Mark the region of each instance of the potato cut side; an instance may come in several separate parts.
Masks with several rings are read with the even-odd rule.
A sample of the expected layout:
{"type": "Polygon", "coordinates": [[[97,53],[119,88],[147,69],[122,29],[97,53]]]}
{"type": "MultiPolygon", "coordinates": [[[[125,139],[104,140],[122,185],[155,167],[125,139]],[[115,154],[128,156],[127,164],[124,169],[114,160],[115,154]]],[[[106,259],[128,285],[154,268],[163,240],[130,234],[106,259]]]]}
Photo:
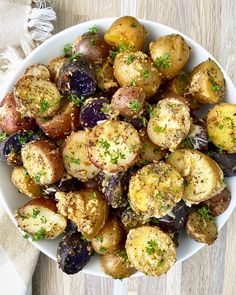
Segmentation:
{"type": "Polygon", "coordinates": [[[195,150],[185,149],[180,149],[172,153],[168,158],[167,162],[179,171],[179,172],[185,179],[185,187],[183,197],[187,205],[191,206],[191,204],[197,204],[211,198],[224,189],[225,185],[223,179],[223,173],[217,164],[208,156],[200,152],[195,150]]]}
{"type": "Polygon", "coordinates": [[[15,217],[17,221],[18,226],[24,231],[32,236],[32,240],[35,241],[45,239],[55,239],[58,235],[62,234],[66,227],[67,222],[65,217],[58,213],[57,212],[56,203],[54,200],[42,198],[37,198],[32,200],[27,203],[22,207],[15,212],[15,217]]]}
{"type": "Polygon", "coordinates": [[[157,145],[162,148],[167,148],[171,150],[171,151],[175,150],[180,143],[187,135],[190,129],[191,123],[190,112],[188,106],[183,102],[178,99],[174,98],[167,98],[160,101],[156,106],[152,112],[151,118],[148,123],[147,130],[148,135],[151,141],[157,145]]]}
{"type": "Polygon", "coordinates": [[[142,226],[137,228],[130,230],[127,237],[126,245],[125,245],[128,257],[130,261],[135,268],[140,271],[148,275],[155,276],[159,276],[166,273],[174,264],[176,260],[176,252],[174,244],[169,235],[161,231],[158,227],[150,226],[142,226]]]}
{"type": "Polygon", "coordinates": [[[72,133],[66,140],[66,143],[62,153],[64,165],[67,172],[71,175],[79,179],[80,180],[85,182],[93,178],[97,175],[100,170],[95,166],[93,164],[89,159],[87,150],[86,146],[87,142],[90,137],[89,132],[85,131],[80,131],[72,133]]]}
{"type": "Polygon", "coordinates": [[[208,112],[207,119],[207,131],[209,136],[212,141],[218,148],[223,149],[231,153],[236,153],[236,105],[234,104],[221,103],[217,105],[208,112]]]}
{"type": "Polygon", "coordinates": [[[60,106],[61,96],[59,91],[53,83],[49,81],[38,78],[34,76],[27,76],[22,77],[17,83],[15,87],[15,96],[17,101],[18,109],[21,113],[25,116],[36,118],[42,118],[51,116],[56,113],[60,106]]]}
{"type": "Polygon", "coordinates": [[[23,164],[32,179],[37,183],[43,185],[51,184],[57,181],[62,177],[64,170],[63,164],[59,150],[53,143],[46,140],[40,140],[28,143],[23,146],[21,153],[23,164]]]}
{"type": "Polygon", "coordinates": [[[58,82],[57,81],[59,74],[60,70],[62,67],[62,66],[67,59],[68,58],[63,56],[59,56],[55,58],[50,61],[48,65],[48,68],[50,72],[51,77],[54,82],[58,82]]]}
{"type": "Polygon", "coordinates": [[[94,127],[89,137],[88,144],[87,143],[89,157],[96,166],[104,171],[109,173],[113,173],[125,170],[129,168],[133,164],[137,157],[140,147],[140,139],[138,133],[134,127],[130,124],[122,121],[105,121],[107,122],[98,125],[94,127]]]}
{"type": "Polygon", "coordinates": [[[131,178],[129,186],[129,201],[132,208],[137,214],[142,214],[148,217],[154,217],[158,218],[163,216],[170,212],[177,202],[181,200],[184,191],[183,180],[178,171],[170,165],[163,162],[153,163],[143,167],[131,178]]]}
{"type": "Polygon", "coordinates": [[[49,70],[46,65],[40,64],[34,64],[26,69],[23,75],[26,76],[32,76],[37,77],[44,80],[50,80],[50,74],[49,70]]]}

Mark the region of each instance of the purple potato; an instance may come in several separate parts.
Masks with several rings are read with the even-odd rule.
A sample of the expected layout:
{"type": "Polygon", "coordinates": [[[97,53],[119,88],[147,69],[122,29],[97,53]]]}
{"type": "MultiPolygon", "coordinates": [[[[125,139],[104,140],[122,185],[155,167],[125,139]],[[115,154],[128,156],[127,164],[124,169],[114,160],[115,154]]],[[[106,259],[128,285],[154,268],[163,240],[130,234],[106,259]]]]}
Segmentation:
{"type": "Polygon", "coordinates": [[[68,96],[72,94],[79,96],[87,96],[91,95],[96,91],[97,83],[96,72],[92,65],[90,61],[84,57],[81,57],[72,61],[66,61],[63,65],[59,73],[57,84],[58,88],[63,94],[68,96]]]}
{"type": "Polygon", "coordinates": [[[109,117],[109,112],[110,114],[109,107],[109,102],[106,98],[102,97],[98,98],[91,98],[85,101],[84,105],[81,107],[80,116],[80,122],[81,126],[85,129],[94,127],[100,121],[107,120],[109,117]]]}
{"type": "Polygon", "coordinates": [[[67,227],[66,225],[65,232],[66,234],[73,233],[77,233],[78,231],[77,225],[72,221],[70,220],[67,221],[67,227]]]}
{"type": "Polygon", "coordinates": [[[177,232],[181,229],[182,229],[185,223],[187,214],[186,211],[186,206],[184,202],[184,201],[181,200],[180,202],[176,204],[171,213],[172,214],[166,215],[158,219],[158,226],[165,232],[169,233],[173,233],[177,232]]]}
{"type": "Polygon", "coordinates": [[[144,127],[144,122],[145,118],[144,117],[132,118],[126,117],[124,117],[121,119],[129,123],[134,126],[135,129],[139,131],[140,129],[144,127]]]}
{"type": "Polygon", "coordinates": [[[66,192],[77,191],[81,189],[83,185],[83,183],[76,178],[71,178],[63,180],[64,179],[62,179],[55,183],[44,187],[43,189],[43,193],[46,195],[54,198],[55,193],[58,192],[66,192]]]}
{"type": "Polygon", "coordinates": [[[82,237],[81,233],[70,233],[63,237],[63,238],[59,244],[57,250],[57,261],[62,271],[68,274],[74,274],[78,272],[83,269],[83,267],[87,264],[91,257],[93,253],[92,247],[91,246],[89,242],[82,238],[82,237]]]}
{"type": "Polygon", "coordinates": [[[223,151],[224,152],[215,152],[213,151],[211,156],[217,163],[219,165],[223,172],[225,177],[230,177],[236,175],[236,153],[229,154],[223,151]]]}

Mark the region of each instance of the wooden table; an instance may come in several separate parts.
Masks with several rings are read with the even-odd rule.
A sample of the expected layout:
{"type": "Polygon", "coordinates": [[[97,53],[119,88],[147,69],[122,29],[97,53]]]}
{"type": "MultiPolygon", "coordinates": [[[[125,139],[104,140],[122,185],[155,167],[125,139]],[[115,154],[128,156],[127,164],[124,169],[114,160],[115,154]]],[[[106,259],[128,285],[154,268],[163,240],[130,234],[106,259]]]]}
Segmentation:
{"type": "MultiPolygon", "coordinates": [[[[62,273],[55,262],[41,254],[33,278],[33,294],[38,295],[116,295],[155,295],[177,295],[181,294],[202,295],[236,295],[236,212],[235,210],[230,219],[220,232],[217,240],[212,246],[208,246],[186,261],[175,265],[167,274],[159,278],[144,277],[129,279],[122,281],[87,275],[80,273],[73,276],[68,276],[62,273]]],[[[97,0],[53,0],[52,3],[57,13],[58,18],[56,30],[58,31],[75,24],[92,19],[125,15],[131,15],[159,22],[170,26],[188,35],[208,50],[221,64],[233,80],[236,83],[236,0],[230,0],[136,0],[129,1],[97,0]]]]}

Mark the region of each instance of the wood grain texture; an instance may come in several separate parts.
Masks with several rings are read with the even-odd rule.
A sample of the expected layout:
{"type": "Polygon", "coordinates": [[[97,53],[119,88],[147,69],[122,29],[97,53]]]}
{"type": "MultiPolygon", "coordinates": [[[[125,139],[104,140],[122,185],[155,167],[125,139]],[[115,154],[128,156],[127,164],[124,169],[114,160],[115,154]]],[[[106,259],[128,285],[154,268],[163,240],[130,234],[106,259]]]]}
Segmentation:
{"type": "MultiPolygon", "coordinates": [[[[220,232],[217,241],[211,246],[206,247],[185,262],[177,264],[166,275],[159,278],[136,278],[120,281],[107,278],[101,278],[80,273],[73,276],[68,276],[62,273],[55,262],[41,254],[33,278],[33,294],[38,295],[129,295],[215,295],[236,295],[236,265],[235,258],[236,236],[236,214],[235,210],[228,222],[220,232]]],[[[115,1],[97,0],[51,0],[53,5],[57,12],[58,18],[55,30],[59,31],[70,26],[90,19],[131,14],[138,17],[153,20],[171,26],[193,38],[208,50],[220,62],[236,85],[236,73],[235,69],[236,63],[236,0],[167,0],[163,1],[147,0],[135,0],[131,1],[119,0],[115,1]]]]}

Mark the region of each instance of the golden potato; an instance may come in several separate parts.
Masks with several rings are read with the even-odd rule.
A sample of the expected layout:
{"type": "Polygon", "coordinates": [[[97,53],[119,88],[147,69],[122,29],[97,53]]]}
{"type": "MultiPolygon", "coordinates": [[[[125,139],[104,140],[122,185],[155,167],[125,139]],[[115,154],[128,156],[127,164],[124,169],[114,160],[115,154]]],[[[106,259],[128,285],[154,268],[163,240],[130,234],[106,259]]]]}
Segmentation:
{"type": "Polygon", "coordinates": [[[179,74],[187,62],[189,57],[190,50],[188,45],[182,36],[177,34],[173,34],[169,35],[163,36],[157,40],[150,43],[149,47],[151,56],[157,67],[162,74],[163,78],[167,79],[171,79],[179,74]]]}
{"type": "Polygon", "coordinates": [[[114,74],[118,82],[122,87],[127,86],[137,86],[142,88],[146,95],[146,98],[149,98],[154,95],[157,91],[160,85],[161,81],[160,73],[155,67],[153,63],[149,57],[141,51],[135,52],[129,52],[120,52],[116,57],[114,63],[114,74]]]}
{"type": "Polygon", "coordinates": [[[147,33],[144,27],[140,23],[137,19],[131,16],[123,16],[125,17],[121,17],[114,22],[104,36],[104,38],[107,43],[115,48],[119,49],[121,47],[125,47],[130,50],[135,51],[141,50],[143,49],[145,40],[147,33]]]}
{"type": "Polygon", "coordinates": [[[189,95],[201,103],[206,104],[218,103],[224,95],[225,91],[225,83],[223,74],[221,70],[217,64],[213,60],[209,59],[209,60],[203,62],[196,66],[193,70],[190,76],[189,85],[185,94],[189,95]]]}
{"type": "Polygon", "coordinates": [[[223,149],[230,153],[236,153],[236,104],[220,103],[222,104],[217,105],[212,109],[209,112],[207,116],[207,131],[209,136],[211,140],[218,148],[223,149]]]}

